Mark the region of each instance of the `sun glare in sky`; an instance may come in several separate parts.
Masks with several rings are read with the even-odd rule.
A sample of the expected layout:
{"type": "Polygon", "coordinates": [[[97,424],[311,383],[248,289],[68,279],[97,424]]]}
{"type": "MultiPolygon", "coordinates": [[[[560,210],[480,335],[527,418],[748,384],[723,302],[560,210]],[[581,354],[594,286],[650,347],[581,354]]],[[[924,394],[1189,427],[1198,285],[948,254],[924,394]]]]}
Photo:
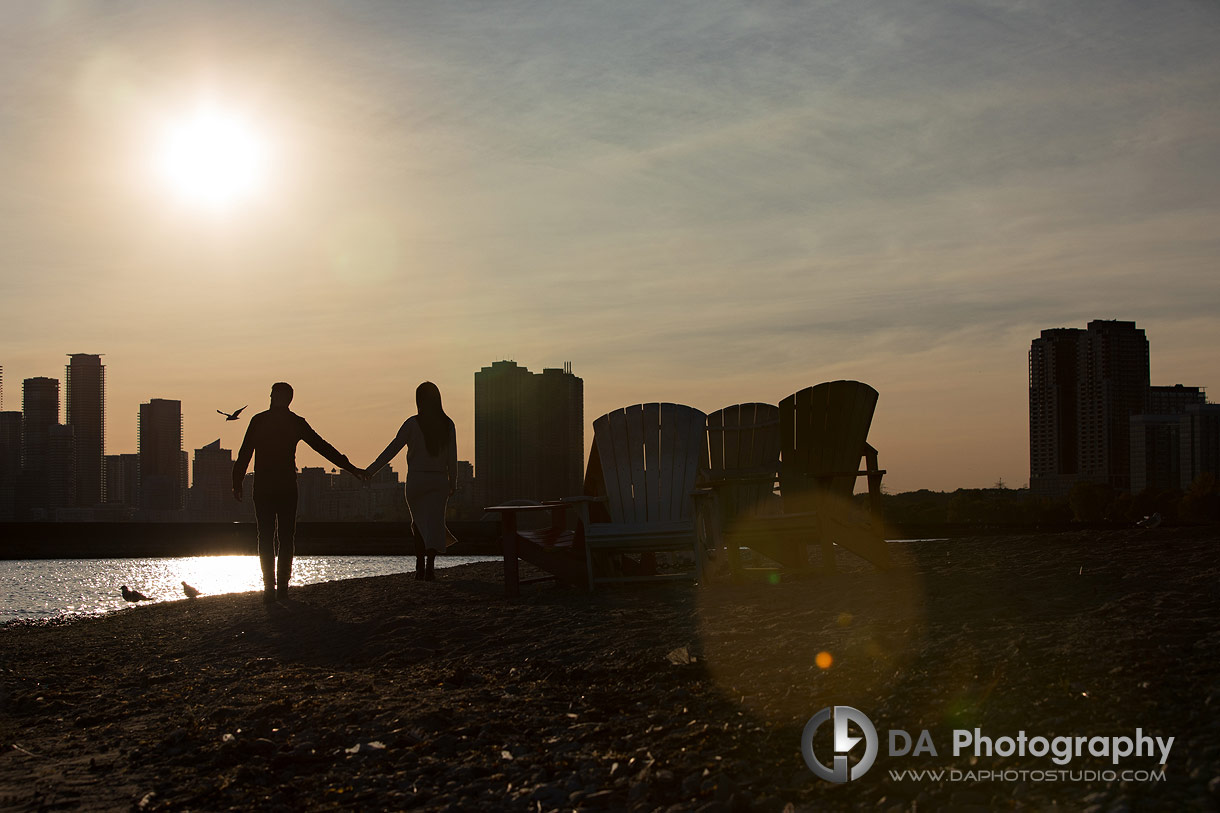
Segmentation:
{"type": "Polygon", "coordinates": [[[218,210],[226,210],[251,198],[264,188],[268,166],[268,146],[262,134],[250,121],[238,114],[213,105],[203,105],[186,115],[165,125],[156,157],[159,175],[173,193],[187,202],[218,210]]]}

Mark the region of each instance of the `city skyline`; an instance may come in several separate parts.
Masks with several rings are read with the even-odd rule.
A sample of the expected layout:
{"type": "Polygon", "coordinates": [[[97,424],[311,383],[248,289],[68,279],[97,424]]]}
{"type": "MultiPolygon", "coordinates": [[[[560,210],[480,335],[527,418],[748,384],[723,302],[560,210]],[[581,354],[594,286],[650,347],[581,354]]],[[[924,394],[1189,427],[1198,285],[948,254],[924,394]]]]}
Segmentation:
{"type": "MultiPolygon", "coordinates": [[[[275,1],[249,6],[129,3],[7,4],[0,8],[0,68],[9,79],[0,113],[6,187],[0,191],[0,354],[9,411],[24,378],[60,377],[68,352],[106,353],[107,452],[135,450],[135,407],[153,397],[183,401],[184,447],[238,446],[244,422],[225,424],[214,409],[264,409],[272,382],[293,382],[298,410],[355,462],[370,461],[413,409],[414,386],[434,380],[458,429],[459,458],[474,459],[473,371],[502,358],[536,370],[572,360],[583,376],[586,423],[625,404],[670,400],[710,412],[732,403],[777,401],[808,385],[844,377],[868,382],[881,393],[871,435],[891,491],[1025,484],[1029,480],[1026,351],[1041,330],[1099,319],[1137,321],[1151,340],[1153,381],[1208,386],[1219,379],[1216,262],[1220,255],[1220,9],[1212,5],[1109,3],[831,3],[770,7],[718,1],[692,6],[503,3],[469,10],[424,3],[292,4],[275,1]],[[197,145],[189,126],[230,149],[213,176],[262,163],[256,184],[209,187],[209,175],[165,164],[197,145]]],[[[322,464],[303,450],[300,466],[322,464]]]]}
{"type": "MultiPolygon", "coordinates": [[[[181,452],[184,456],[182,462],[186,479],[182,484],[180,497],[185,507],[188,484],[193,489],[193,468],[187,464],[186,456],[188,448],[197,452],[222,442],[223,437],[217,437],[207,443],[196,446],[186,440],[187,434],[185,430],[185,413],[182,402],[176,399],[167,399],[176,405],[179,411],[177,420],[181,427],[180,438],[181,452]]],[[[533,374],[525,367],[508,360],[499,360],[474,371],[474,390],[478,391],[480,376],[487,376],[492,370],[511,369],[529,379],[536,377],[540,380],[544,377],[541,373],[533,374]]],[[[328,470],[333,467],[307,447],[300,447],[298,451],[298,469],[302,470],[307,467],[328,470]],[[317,460],[310,460],[311,456],[317,460]]],[[[1041,343],[1046,342],[1048,336],[1054,337],[1060,334],[1077,334],[1084,333],[1079,328],[1057,327],[1041,330],[1041,339],[1035,338],[1033,345],[1035,352],[1041,343]]],[[[1027,455],[1026,481],[1016,487],[1027,487],[1031,485],[1030,476],[1031,470],[1036,467],[1035,456],[1045,453],[1034,451],[1041,446],[1032,443],[1026,447],[1027,455]]],[[[546,373],[565,378],[571,378],[578,383],[578,389],[583,391],[583,380],[579,378],[572,378],[572,362],[564,362],[562,369],[554,368],[545,369],[546,373]]],[[[1033,390],[1034,370],[1032,360],[1026,372],[1031,388],[1024,391],[1026,397],[1025,406],[1031,409],[1033,404],[1033,390]]],[[[1143,343],[1144,365],[1145,370],[1150,369],[1152,355],[1149,351],[1149,342],[1145,337],[1145,331],[1141,328],[1136,331],[1143,343]]],[[[244,418],[236,422],[224,420],[223,416],[219,417],[219,424],[224,427],[236,425],[239,429],[238,435],[244,431],[244,420],[261,409],[251,409],[244,418]]],[[[1119,320],[1093,320],[1089,326],[1089,332],[1093,330],[1095,325],[1103,327],[1116,324],[1120,327],[1129,324],[1134,330],[1134,323],[1123,322],[1119,320]]],[[[1149,391],[1159,391],[1163,397],[1172,397],[1172,392],[1165,394],[1166,389],[1172,391],[1175,387],[1180,390],[1185,386],[1180,381],[1174,384],[1154,386],[1149,391]]],[[[474,465],[477,473],[477,456],[475,452],[475,444],[471,443],[462,461],[474,465]]],[[[1189,386],[1188,389],[1196,393],[1199,403],[1207,403],[1206,395],[1207,385],[1201,386],[1189,386]]],[[[100,354],[77,354],[67,354],[75,362],[85,359],[96,359],[100,354]]],[[[1120,446],[1116,451],[1124,462],[1120,464],[1120,468],[1125,468],[1128,454],[1125,446],[1120,446]]],[[[34,379],[25,379],[58,384],[58,380],[47,377],[38,377],[34,379]]],[[[109,443],[110,428],[104,425],[105,433],[102,439],[104,443],[109,443]]],[[[1025,416],[1027,435],[1030,429],[1031,416],[1028,411],[1025,416]]],[[[909,489],[886,489],[892,493],[902,490],[918,490],[929,486],[921,486],[909,489]]],[[[958,488],[978,488],[991,486],[995,484],[990,483],[978,486],[958,486],[958,488]]],[[[1008,488],[1016,485],[1014,481],[1006,481],[1001,477],[996,482],[1006,482],[1008,488]]],[[[140,414],[151,404],[140,403],[140,414]]],[[[152,398],[150,402],[164,402],[166,399],[152,398]]],[[[65,404],[60,411],[67,416],[67,408],[65,404]]],[[[0,377],[6,365],[0,364],[0,377]]],[[[106,411],[105,402],[101,406],[101,413],[106,411]]],[[[1041,493],[1057,493],[1063,489],[1052,489],[1052,492],[1041,493]]],[[[581,462],[587,460],[587,448],[581,462]]],[[[1048,471],[1045,464],[1041,464],[1042,471],[1048,471]]],[[[956,489],[930,489],[933,490],[951,491],[956,489]]],[[[558,472],[550,472],[549,476],[555,477],[558,472]]],[[[459,455],[463,455],[460,442],[459,445],[459,455]]],[[[1137,414],[1143,410],[1136,410],[1133,414],[1137,414]]],[[[459,428],[459,439],[463,432],[459,428]]],[[[479,489],[486,488],[486,482],[479,489]]],[[[474,434],[473,424],[470,433],[474,434]]],[[[209,435],[216,432],[204,432],[209,435]]],[[[115,455],[105,455],[110,458],[115,455]]],[[[69,374],[72,368],[68,368],[69,374]]]]}

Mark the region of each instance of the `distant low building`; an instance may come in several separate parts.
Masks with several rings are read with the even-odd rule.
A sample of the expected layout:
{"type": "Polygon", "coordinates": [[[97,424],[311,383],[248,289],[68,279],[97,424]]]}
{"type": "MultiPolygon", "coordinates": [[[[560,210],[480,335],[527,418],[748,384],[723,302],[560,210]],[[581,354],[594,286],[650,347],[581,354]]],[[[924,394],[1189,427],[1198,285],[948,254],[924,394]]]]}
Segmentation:
{"type": "Polygon", "coordinates": [[[1180,460],[1182,485],[1186,488],[1205,472],[1220,480],[1220,404],[1195,404],[1188,407],[1180,419],[1181,456],[1180,460]]]}
{"type": "Polygon", "coordinates": [[[49,427],[47,435],[47,489],[45,507],[49,509],[64,509],[76,507],[76,447],[73,427],[61,424],[56,424],[49,427]]]}
{"type": "Polygon", "coordinates": [[[132,453],[105,455],[106,499],[107,506],[119,506],[129,509],[137,509],[139,504],[139,455],[132,453]]]}
{"type": "Polygon", "coordinates": [[[189,514],[194,521],[212,522],[253,521],[253,506],[245,501],[240,503],[232,496],[232,478],[233,458],[231,450],[221,448],[219,439],[194,451],[193,474],[188,500],[189,514]]]}
{"type": "Polygon", "coordinates": [[[1130,417],[1130,451],[1131,493],[1138,494],[1148,490],[1158,491],[1179,490],[1189,486],[1189,481],[1183,483],[1181,461],[1182,439],[1181,429],[1182,417],[1190,406],[1206,403],[1205,393],[1202,387],[1170,386],[1150,386],[1146,400],[1144,413],[1130,417]]]}
{"type": "Polygon", "coordinates": [[[320,467],[305,467],[298,475],[298,518],[302,521],[346,522],[351,521],[407,521],[409,515],[398,476],[391,466],[386,466],[366,484],[348,472],[328,473],[320,467]]]}
{"type": "Polygon", "coordinates": [[[459,460],[457,464],[457,472],[455,493],[449,498],[447,510],[448,518],[457,520],[477,519],[481,513],[481,507],[476,506],[475,491],[474,469],[471,461],[459,460]]]}

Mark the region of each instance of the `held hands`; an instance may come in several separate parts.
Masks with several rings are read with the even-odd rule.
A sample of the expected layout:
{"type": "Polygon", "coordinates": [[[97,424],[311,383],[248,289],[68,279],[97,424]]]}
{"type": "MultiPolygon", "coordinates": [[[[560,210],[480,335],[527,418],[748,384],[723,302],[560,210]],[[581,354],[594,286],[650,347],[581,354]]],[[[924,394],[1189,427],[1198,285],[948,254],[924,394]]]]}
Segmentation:
{"type": "Polygon", "coordinates": [[[345,454],[342,459],[344,469],[349,472],[363,483],[367,484],[372,477],[366,469],[361,469],[355,466],[345,454]]]}

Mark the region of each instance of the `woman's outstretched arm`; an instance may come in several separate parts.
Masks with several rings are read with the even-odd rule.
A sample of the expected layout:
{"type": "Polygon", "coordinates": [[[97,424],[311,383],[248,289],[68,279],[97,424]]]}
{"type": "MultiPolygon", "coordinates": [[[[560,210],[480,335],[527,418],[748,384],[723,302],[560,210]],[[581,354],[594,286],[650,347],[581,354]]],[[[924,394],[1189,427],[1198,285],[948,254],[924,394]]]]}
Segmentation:
{"type": "Polygon", "coordinates": [[[366,476],[370,477],[374,475],[407,445],[407,425],[405,421],[395,437],[380,454],[373,463],[365,469],[366,476]]]}

